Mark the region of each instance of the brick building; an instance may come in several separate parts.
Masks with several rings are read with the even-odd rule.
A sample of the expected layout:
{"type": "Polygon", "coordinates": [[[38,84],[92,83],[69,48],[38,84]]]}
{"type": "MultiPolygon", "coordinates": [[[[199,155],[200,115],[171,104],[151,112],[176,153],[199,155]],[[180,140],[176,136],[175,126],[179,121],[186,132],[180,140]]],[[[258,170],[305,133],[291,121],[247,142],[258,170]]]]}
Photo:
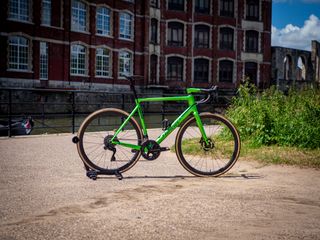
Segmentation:
{"type": "Polygon", "coordinates": [[[121,87],[128,84],[121,74],[132,74],[145,76],[138,84],[142,86],[170,88],[192,86],[206,87],[213,84],[226,88],[234,88],[247,76],[260,87],[269,86],[271,69],[271,0],[130,0],[94,0],[90,1],[76,0],[5,0],[1,2],[0,15],[0,86],[38,87],[109,88],[121,87]]]}

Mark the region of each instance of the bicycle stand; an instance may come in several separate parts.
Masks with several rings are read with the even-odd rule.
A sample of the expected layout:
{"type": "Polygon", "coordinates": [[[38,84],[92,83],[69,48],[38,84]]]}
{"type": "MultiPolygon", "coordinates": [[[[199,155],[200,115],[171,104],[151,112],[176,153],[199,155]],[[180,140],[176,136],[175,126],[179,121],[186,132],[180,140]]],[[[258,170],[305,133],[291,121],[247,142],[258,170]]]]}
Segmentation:
{"type": "MultiPolygon", "coordinates": [[[[86,173],[86,176],[91,179],[93,180],[97,180],[97,176],[100,175],[109,175],[111,174],[107,174],[101,171],[91,170],[93,169],[88,169],[86,173]]],[[[117,170],[114,174],[117,178],[118,180],[122,180],[123,179],[123,175],[119,172],[117,170]]]]}

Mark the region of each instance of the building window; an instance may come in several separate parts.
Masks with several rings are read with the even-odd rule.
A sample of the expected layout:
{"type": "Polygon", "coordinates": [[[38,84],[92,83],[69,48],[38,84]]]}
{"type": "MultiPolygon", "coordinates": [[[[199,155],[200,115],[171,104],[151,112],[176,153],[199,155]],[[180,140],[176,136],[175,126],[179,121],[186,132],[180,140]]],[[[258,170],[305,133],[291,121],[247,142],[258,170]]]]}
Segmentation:
{"type": "Polygon", "coordinates": [[[96,30],[97,34],[106,35],[111,35],[111,30],[110,15],[110,11],[108,8],[104,7],[99,7],[97,8],[96,19],[96,30]]]}
{"type": "Polygon", "coordinates": [[[86,4],[80,1],[73,0],[72,3],[72,27],[71,25],[72,30],[79,31],[87,31],[87,8],[86,4]]]}
{"type": "Polygon", "coordinates": [[[258,32],[253,30],[248,30],[250,31],[246,31],[246,52],[258,53],[258,49],[259,33],[258,32]]]}
{"type": "Polygon", "coordinates": [[[199,13],[210,14],[210,1],[208,0],[195,0],[195,12],[199,13]]]}
{"type": "Polygon", "coordinates": [[[292,78],[292,60],[291,56],[288,55],[284,58],[283,63],[284,65],[283,70],[284,76],[283,76],[285,80],[291,80],[292,78]]]}
{"type": "Polygon", "coordinates": [[[247,0],[246,3],[246,19],[248,20],[259,21],[259,1],[257,0],[247,0]]]}
{"type": "Polygon", "coordinates": [[[229,17],[234,17],[234,0],[220,0],[220,16],[229,17]]]}
{"type": "Polygon", "coordinates": [[[205,59],[195,59],[194,64],[194,82],[199,83],[208,83],[209,81],[209,60],[205,59]]]}
{"type": "Polygon", "coordinates": [[[132,39],[133,37],[133,18],[131,14],[122,12],[121,14],[120,12],[120,38],[125,39],[132,39]]]}
{"type": "Polygon", "coordinates": [[[175,10],[184,11],[184,9],[185,1],[183,0],[168,0],[168,9],[171,10],[175,10]]]}
{"type": "Polygon", "coordinates": [[[150,0],[150,6],[156,8],[160,7],[158,5],[158,0],[150,0]]]}
{"type": "Polygon", "coordinates": [[[222,27],[224,28],[220,28],[220,49],[223,50],[233,50],[234,48],[234,30],[232,28],[222,27]]]}
{"type": "Polygon", "coordinates": [[[110,76],[110,52],[108,49],[102,48],[97,48],[96,51],[96,76],[98,76],[105,77],[110,76]]]}
{"type": "Polygon", "coordinates": [[[45,80],[49,79],[48,78],[48,43],[46,42],[40,42],[40,62],[39,67],[40,65],[40,79],[45,80]]]}
{"type": "Polygon", "coordinates": [[[167,80],[172,81],[183,81],[183,58],[177,57],[169,57],[167,61],[167,80]]]}
{"type": "Polygon", "coordinates": [[[30,10],[30,0],[9,0],[9,18],[12,19],[23,21],[30,21],[30,15],[31,17],[30,10]]]}
{"type": "Polygon", "coordinates": [[[306,62],[304,57],[300,56],[298,59],[297,66],[297,71],[298,69],[297,76],[297,80],[300,80],[305,81],[306,79],[306,62]]]}
{"type": "Polygon", "coordinates": [[[71,70],[71,74],[78,75],[86,75],[87,73],[87,64],[86,51],[86,47],[85,47],[81,45],[72,45],[71,48],[71,70]]]}
{"type": "Polygon", "coordinates": [[[156,84],[157,82],[157,75],[158,61],[158,57],[155,55],[151,55],[150,60],[150,84],[156,84]]]}
{"type": "Polygon", "coordinates": [[[246,62],[245,65],[245,78],[249,80],[249,82],[254,84],[257,85],[257,63],[253,62],[246,62]]]}
{"type": "Polygon", "coordinates": [[[171,46],[177,47],[181,47],[184,45],[183,42],[184,26],[182,23],[174,22],[170,22],[168,25],[168,45],[171,46]]]}
{"type": "Polygon", "coordinates": [[[119,54],[119,76],[127,75],[126,76],[132,75],[132,57],[131,53],[130,53],[126,51],[121,51],[119,54]]]}
{"type": "Polygon", "coordinates": [[[196,25],[195,28],[195,47],[198,48],[209,48],[209,42],[210,28],[208,26],[202,25],[196,25]]]}
{"type": "Polygon", "coordinates": [[[229,60],[221,60],[219,63],[219,82],[223,82],[232,83],[233,81],[233,62],[229,60]]]}
{"type": "Polygon", "coordinates": [[[151,19],[151,25],[150,40],[152,43],[157,44],[158,40],[158,21],[155,19],[151,19]]]}
{"type": "Polygon", "coordinates": [[[43,25],[47,25],[50,26],[51,24],[51,0],[42,0],[42,10],[41,21],[43,25]]]}
{"type": "Polygon", "coordinates": [[[8,38],[9,46],[9,58],[8,65],[9,69],[20,70],[30,70],[30,67],[29,62],[31,62],[29,50],[29,41],[27,38],[16,36],[11,36],[8,38]]]}

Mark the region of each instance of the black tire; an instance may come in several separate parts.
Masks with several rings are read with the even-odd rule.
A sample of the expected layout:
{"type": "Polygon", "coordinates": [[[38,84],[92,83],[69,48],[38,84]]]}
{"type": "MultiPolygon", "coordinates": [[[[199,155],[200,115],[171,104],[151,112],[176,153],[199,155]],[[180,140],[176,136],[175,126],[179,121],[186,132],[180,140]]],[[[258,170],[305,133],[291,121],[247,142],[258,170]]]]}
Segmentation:
{"type": "Polygon", "coordinates": [[[238,132],[231,122],[222,116],[217,114],[207,113],[201,113],[200,117],[205,129],[206,134],[212,144],[206,145],[202,138],[200,131],[196,123],[196,119],[193,117],[187,120],[180,128],[176,136],[175,149],[178,159],[184,168],[191,173],[197,176],[218,176],[226,172],[234,165],[238,158],[240,153],[240,138],[238,132]]]}
{"type": "MultiPolygon", "coordinates": [[[[129,115],[128,113],[122,110],[113,108],[105,108],[97,111],[88,116],[83,122],[79,129],[78,134],[79,141],[77,145],[78,152],[82,160],[87,167],[105,174],[114,174],[118,172],[121,173],[130,169],[138,160],[141,154],[141,151],[135,151],[130,148],[118,145],[110,145],[107,148],[108,140],[110,140],[122,123],[129,115]],[[112,158],[113,154],[112,148],[116,149],[115,158],[112,158]]],[[[131,118],[125,126],[123,130],[118,134],[117,139],[124,142],[134,144],[140,145],[143,139],[143,135],[140,127],[134,118],[131,118]]]]}

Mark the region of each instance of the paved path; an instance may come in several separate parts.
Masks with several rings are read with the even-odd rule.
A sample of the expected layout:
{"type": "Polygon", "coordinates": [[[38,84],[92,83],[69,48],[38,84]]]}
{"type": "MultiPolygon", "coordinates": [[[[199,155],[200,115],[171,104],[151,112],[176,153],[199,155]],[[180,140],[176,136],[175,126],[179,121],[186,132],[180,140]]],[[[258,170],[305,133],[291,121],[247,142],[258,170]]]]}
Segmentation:
{"type": "Polygon", "coordinates": [[[35,239],[185,239],[320,239],[320,172],[312,169],[301,169],[293,167],[263,166],[253,162],[246,162],[242,158],[226,176],[218,178],[200,178],[189,175],[179,164],[174,154],[169,152],[162,153],[161,158],[151,162],[142,160],[124,175],[124,179],[120,181],[113,177],[102,176],[95,182],[86,177],[75,147],[71,142],[72,135],[50,135],[44,136],[17,137],[12,139],[0,138],[0,205],[0,240],[35,239]]]}

